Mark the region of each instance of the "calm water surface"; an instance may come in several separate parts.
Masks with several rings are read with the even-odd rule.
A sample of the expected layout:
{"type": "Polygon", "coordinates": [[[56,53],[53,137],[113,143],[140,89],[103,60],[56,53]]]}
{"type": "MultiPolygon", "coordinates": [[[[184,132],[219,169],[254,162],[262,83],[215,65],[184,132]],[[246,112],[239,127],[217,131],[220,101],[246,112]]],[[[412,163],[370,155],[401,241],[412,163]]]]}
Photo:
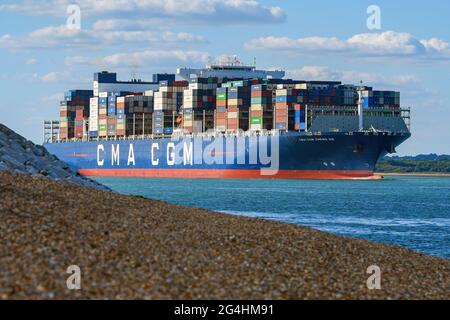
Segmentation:
{"type": "Polygon", "coordinates": [[[121,193],[138,195],[182,205],[204,208],[227,213],[280,221],[308,226],[337,234],[356,237],[400,245],[424,253],[450,258],[450,178],[442,177],[389,177],[380,181],[314,181],[292,180],[261,180],[145,179],[99,178],[98,181],[121,193]]]}

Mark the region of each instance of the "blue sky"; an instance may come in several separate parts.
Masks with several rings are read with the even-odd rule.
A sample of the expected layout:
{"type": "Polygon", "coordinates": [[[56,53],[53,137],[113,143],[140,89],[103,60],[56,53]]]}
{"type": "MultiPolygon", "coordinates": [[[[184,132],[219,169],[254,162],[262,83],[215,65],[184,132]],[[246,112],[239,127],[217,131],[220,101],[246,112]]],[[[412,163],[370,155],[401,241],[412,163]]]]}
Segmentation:
{"type": "Polygon", "coordinates": [[[320,0],[314,1],[220,0],[85,0],[7,1],[0,2],[0,121],[32,140],[40,143],[42,134],[41,124],[43,119],[58,119],[58,103],[66,89],[90,89],[93,72],[102,69],[118,72],[120,79],[127,80],[133,75],[148,80],[153,72],[173,72],[177,66],[203,66],[208,60],[224,55],[238,55],[242,61],[252,62],[256,56],[258,68],[284,68],[291,77],[312,80],[340,80],[346,83],[356,83],[360,80],[379,89],[401,90],[403,107],[412,107],[412,123],[413,137],[398,149],[400,154],[436,153],[450,153],[450,24],[450,2],[441,0],[415,1],[344,1],[320,0]],[[81,10],[81,29],[67,28],[67,5],[77,3],[81,10]],[[369,16],[366,11],[370,5],[377,5],[381,10],[381,30],[369,30],[366,21],[369,16]]]}

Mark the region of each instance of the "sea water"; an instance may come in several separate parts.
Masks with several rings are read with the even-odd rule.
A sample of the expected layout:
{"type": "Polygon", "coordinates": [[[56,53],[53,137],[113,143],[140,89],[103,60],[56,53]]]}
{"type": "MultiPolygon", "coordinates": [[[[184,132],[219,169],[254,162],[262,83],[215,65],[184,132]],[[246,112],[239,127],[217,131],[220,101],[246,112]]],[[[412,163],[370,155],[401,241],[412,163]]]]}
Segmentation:
{"type": "Polygon", "coordinates": [[[336,181],[302,180],[267,180],[185,179],[100,178],[96,179],[119,193],[138,195],[182,205],[209,209],[226,213],[279,221],[307,226],[336,234],[366,239],[403,246],[423,253],[450,258],[450,177],[414,177],[396,176],[377,181],[336,181]]]}

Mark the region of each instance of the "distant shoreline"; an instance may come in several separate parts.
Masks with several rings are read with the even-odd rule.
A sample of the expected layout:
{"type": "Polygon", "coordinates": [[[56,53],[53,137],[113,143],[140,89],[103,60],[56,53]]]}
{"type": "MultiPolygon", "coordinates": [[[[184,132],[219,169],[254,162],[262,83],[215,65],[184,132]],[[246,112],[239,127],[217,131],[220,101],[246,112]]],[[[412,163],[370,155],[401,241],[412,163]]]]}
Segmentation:
{"type": "Polygon", "coordinates": [[[450,177],[450,173],[378,173],[378,172],[374,174],[376,175],[387,176],[408,176],[427,177],[450,177]]]}

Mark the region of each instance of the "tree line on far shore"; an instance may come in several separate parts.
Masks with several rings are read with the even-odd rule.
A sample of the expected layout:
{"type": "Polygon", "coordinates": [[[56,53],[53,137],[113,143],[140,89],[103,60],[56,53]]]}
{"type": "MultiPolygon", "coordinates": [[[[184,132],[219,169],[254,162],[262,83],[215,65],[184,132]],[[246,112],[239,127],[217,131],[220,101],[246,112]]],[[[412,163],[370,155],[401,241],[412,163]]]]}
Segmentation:
{"type": "Polygon", "coordinates": [[[413,157],[385,157],[380,160],[377,165],[376,170],[377,172],[392,173],[446,173],[450,174],[450,156],[426,155],[420,155],[413,157]]]}

